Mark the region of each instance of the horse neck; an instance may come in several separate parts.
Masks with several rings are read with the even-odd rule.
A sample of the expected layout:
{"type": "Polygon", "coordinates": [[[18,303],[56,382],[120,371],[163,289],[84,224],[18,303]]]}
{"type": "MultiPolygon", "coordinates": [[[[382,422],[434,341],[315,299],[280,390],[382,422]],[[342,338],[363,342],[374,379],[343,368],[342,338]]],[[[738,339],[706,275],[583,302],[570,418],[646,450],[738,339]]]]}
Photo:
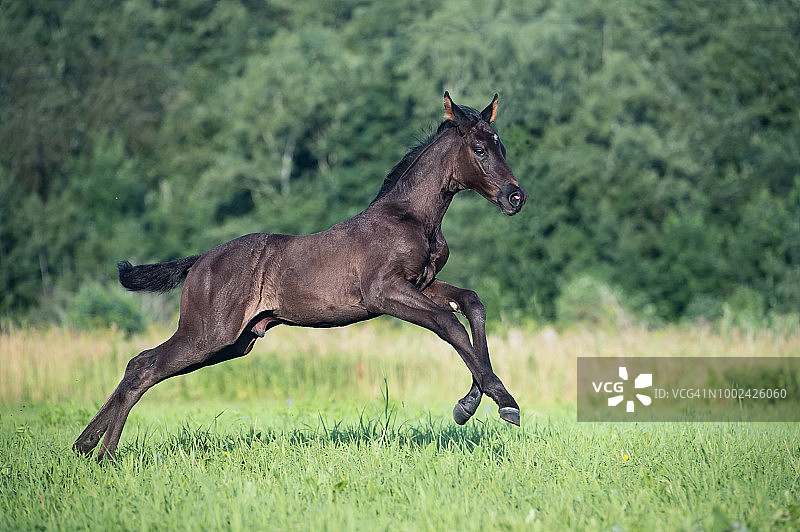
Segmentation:
{"type": "Polygon", "coordinates": [[[448,137],[449,132],[445,132],[422,151],[389,192],[376,202],[383,208],[421,222],[426,233],[433,233],[439,230],[443,217],[453,197],[459,188],[453,185],[454,181],[455,167],[453,163],[456,148],[448,137]]]}

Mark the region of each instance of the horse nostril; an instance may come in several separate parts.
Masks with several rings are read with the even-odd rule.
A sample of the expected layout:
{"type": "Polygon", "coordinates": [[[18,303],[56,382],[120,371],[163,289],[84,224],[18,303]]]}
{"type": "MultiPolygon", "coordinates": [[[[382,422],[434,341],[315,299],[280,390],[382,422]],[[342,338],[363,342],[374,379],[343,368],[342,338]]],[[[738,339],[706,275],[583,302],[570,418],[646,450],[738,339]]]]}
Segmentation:
{"type": "Polygon", "coordinates": [[[509,194],[508,200],[511,206],[515,208],[519,207],[521,203],[522,197],[521,199],[521,194],[518,192],[513,192],[510,196],[509,194]]]}

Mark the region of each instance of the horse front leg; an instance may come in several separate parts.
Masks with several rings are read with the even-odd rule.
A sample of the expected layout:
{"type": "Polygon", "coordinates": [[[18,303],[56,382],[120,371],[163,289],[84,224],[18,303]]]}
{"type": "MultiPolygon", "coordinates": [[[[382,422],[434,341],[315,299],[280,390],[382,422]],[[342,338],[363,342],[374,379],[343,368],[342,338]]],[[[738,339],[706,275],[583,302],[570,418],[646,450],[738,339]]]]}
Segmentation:
{"type": "MultiPolygon", "coordinates": [[[[472,385],[468,393],[462,398],[457,401],[453,410],[453,417],[456,423],[463,426],[475,413],[480,404],[483,393],[473,377],[472,385]]],[[[519,415],[518,412],[516,421],[508,420],[515,424],[519,425],[519,415]]],[[[509,415],[500,411],[500,417],[504,419],[509,415]]]]}
{"type": "MultiPolygon", "coordinates": [[[[485,308],[480,299],[474,291],[460,288],[436,279],[422,292],[443,309],[460,313],[466,317],[470,325],[473,348],[483,364],[491,368],[485,325],[486,317],[485,308]]],[[[453,414],[454,420],[461,425],[465,424],[476,412],[483,394],[475,378],[468,393],[455,404],[453,414]]],[[[501,409],[500,414],[501,418],[519,426],[519,409],[510,409],[501,409]]]]}
{"type": "Polygon", "coordinates": [[[463,326],[453,314],[454,308],[448,304],[452,299],[446,301],[447,308],[428,296],[429,293],[438,298],[441,293],[450,293],[446,288],[461,290],[441,282],[434,282],[423,293],[404,280],[381,282],[368,291],[368,311],[379,313],[388,314],[431,330],[454,347],[473,375],[473,388],[458,404],[454,412],[455,421],[465,423],[477,408],[483,392],[498,404],[501,418],[519,426],[519,406],[493,371],[489,360],[485,337],[485,310],[474,292],[466,291],[454,302],[463,301],[472,309],[471,315],[475,322],[473,333],[479,338],[474,346],[463,326]],[[440,291],[430,288],[438,284],[440,291]]]}

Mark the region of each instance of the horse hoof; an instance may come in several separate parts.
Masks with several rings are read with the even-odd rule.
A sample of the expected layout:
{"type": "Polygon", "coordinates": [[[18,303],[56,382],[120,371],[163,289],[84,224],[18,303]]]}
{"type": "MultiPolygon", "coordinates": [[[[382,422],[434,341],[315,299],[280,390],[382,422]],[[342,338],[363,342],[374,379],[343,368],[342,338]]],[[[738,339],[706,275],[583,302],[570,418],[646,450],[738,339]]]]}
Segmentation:
{"type": "Polygon", "coordinates": [[[77,453],[83,455],[89,455],[96,446],[96,442],[87,441],[79,439],[73,445],[73,450],[77,453]]]}
{"type": "Polygon", "coordinates": [[[458,425],[463,425],[473,416],[460,404],[462,403],[457,402],[454,407],[453,412],[453,417],[455,421],[458,425]]]}
{"type": "Polygon", "coordinates": [[[499,414],[502,419],[517,426],[520,426],[520,413],[519,409],[512,407],[504,407],[499,409],[499,414]]]}

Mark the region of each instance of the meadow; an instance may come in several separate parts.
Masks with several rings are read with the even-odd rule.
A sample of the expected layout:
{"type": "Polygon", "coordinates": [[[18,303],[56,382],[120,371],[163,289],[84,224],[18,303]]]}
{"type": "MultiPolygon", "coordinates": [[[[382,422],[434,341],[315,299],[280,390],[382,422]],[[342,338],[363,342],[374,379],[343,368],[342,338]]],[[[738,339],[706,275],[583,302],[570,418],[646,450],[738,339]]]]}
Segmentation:
{"type": "Polygon", "coordinates": [[[798,529],[800,525],[800,427],[790,423],[576,423],[575,406],[576,356],[800,356],[800,335],[763,331],[746,333],[700,326],[610,329],[497,328],[489,337],[495,369],[522,406],[522,427],[516,428],[499,420],[494,403],[485,399],[475,418],[462,428],[451,422],[452,403],[467,391],[471,379],[454,351],[429,332],[386,319],[341,329],[323,331],[283,328],[272,330],[247,357],[164,382],[146,394],[131,414],[114,463],[101,465],[72,453],[69,446],[116,384],[129,357],[163,339],[169,331],[158,326],[130,339],[113,330],[78,332],[56,329],[7,330],[0,335],[0,530],[527,530],[727,530],[798,529]]]}

